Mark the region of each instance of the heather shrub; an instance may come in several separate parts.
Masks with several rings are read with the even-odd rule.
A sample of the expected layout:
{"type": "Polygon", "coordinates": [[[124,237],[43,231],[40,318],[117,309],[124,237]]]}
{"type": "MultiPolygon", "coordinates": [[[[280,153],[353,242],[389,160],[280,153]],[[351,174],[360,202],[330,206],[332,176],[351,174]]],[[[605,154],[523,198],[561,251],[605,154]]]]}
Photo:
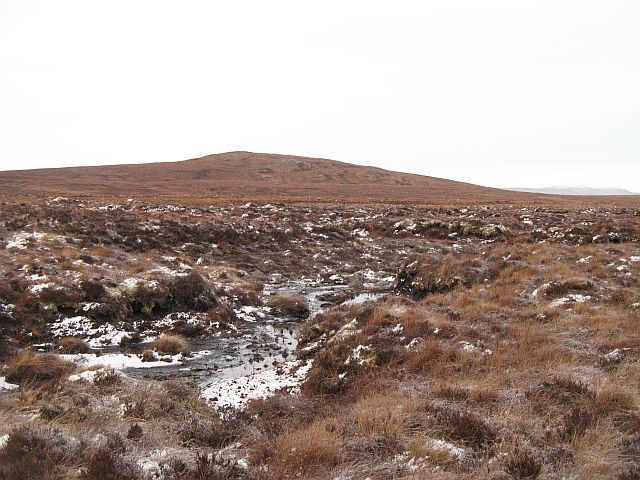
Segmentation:
{"type": "Polygon", "coordinates": [[[88,480],[134,480],[142,478],[141,472],[137,466],[124,458],[123,454],[125,453],[126,449],[124,441],[118,437],[117,439],[111,438],[106,442],[93,449],[87,451],[86,458],[86,466],[83,473],[82,478],[88,480]]]}
{"type": "Polygon", "coordinates": [[[87,301],[96,302],[101,301],[106,294],[106,290],[103,284],[96,280],[92,279],[83,280],[80,284],[80,287],[84,295],[84,297],[87,301]]]}
{"type": "Polygon", "coordinates": [[[532,453],[518,447],[509,455],[505,468],[506,472],[516,479],[535,479],[540,475],[542,468],[542,464],[540,460],[535,457],[532,453]]]}
{"type": "Polygon", "coordinates": [[[133,423],[129,428],[126,436],[128,439],[137,440],[143,437],[143,430],[141,426],[137,423],[133,423]]]}
{"type": "Polygon", "coordinates": [[[410,257],[398,270],[394,284],[394,290],[415,299],[420,299],[430,294],[449,292],[457,287],[468,287],[479,280],[485,277],[487,267],[477,259],[448,255],[444,259],[428,256],[410,257]]]}
{"type": "Polygon", "coordinates": [[[41,480],[45,478],[63,478],[65,471],[77,463],[77,455],[81,448],[80,442],[74,441],[57,429],[46,427],[22,426],[11,431],[5,445],[0,451],[0,478],[4,480],[41,480]]]}
{"type": "Polygon", "coordinates": [[[452,441],[457,441],[477,449],[487,447],[493,444],[497,439],[497,434],[487,423],[475,415],[468,411],[462,411],[446,408],[435,408],[433,412],[434,418],[439,428],[445,437],[452,441]]]}
{"type": "Polygon", "coordinates": [[[234,426],[232,422],[227,422],[212,418],[201,417],[193,415],[181,422],[178,433],[181,440],[184,444],[191,446],[195,446],[217,448],[223,448],[238,438],[239,432],[234,426]]]}
{"type": "Polygon", "coordinates": [[[49,421],[61,416],[65,413],[65,409],[64,405],[57,403],[44,403],[40,408],[39,415],[41,419],[49,421]]]}

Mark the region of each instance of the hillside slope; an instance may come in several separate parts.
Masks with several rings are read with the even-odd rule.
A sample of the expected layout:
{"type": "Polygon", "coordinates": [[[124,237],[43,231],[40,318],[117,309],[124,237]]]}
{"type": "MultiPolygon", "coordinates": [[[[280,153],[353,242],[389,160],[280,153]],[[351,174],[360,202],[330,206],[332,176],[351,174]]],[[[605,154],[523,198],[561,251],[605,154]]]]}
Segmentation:
{"type": "Polygon", "coordinates": [[[496,189],[432,177],[395,172],[373,167],[355,165],[332,160],[284,155],[242,152],[228,152],[185,161],[158,163],[11,171],[0,172],[0,188],[4,197],[39,197],[52,195],[81,196],[116,199],[121,197],[154,198],[164,201],[175,199],[199,203],[233,200],[302,201],[399,202],[449,204],[454,203],[511,203],[544,201],[540,195],[496,189]]]}

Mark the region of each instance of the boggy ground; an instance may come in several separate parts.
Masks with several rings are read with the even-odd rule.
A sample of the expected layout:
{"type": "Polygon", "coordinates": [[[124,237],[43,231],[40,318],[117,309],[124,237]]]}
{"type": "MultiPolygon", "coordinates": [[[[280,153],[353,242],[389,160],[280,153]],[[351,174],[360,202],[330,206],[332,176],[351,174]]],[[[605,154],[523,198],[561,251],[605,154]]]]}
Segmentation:
{"type": "Polygon", "coordinates": [[[569,209],[501,206],[440,207],[256,204],[202,207],[142,204],[133,200],[119,206],[54,198],[40,204],[2,203],[1,287],[0,478],[212,479],[565,478],[634,479],[640,475],[639,355],[640,285],[639,212],[628,208],[569,209]],[[242,357],[244,350],[210,351],[198,347],[255,340],[256,328],[265,326],[274,334],[260,345],[262,358],[242,357]],[[199,382],[195,367],[209,360],[217,370],[232,372],[210,383],[199,382]],[[343,301],[363,293],[382,293],[365,303],[343,301]],[[170,380],[137,374],[171,368],[170,380]],[[236,359],[251,366],[251,371],[236,368],[236,359]]]}

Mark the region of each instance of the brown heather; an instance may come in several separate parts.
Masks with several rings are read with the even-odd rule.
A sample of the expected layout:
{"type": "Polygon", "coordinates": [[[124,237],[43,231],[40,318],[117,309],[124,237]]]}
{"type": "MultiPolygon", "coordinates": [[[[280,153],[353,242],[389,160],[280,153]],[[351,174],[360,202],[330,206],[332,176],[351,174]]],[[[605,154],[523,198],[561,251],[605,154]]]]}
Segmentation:
{"type": "MultiPolygon", "coordinates": [[[[232,480],[437,479],[547,479],[628,480],[639,478],[640,410],[640,263],[629,260],[640,255],[637,199],[573,199],[520,195],[512,202],[507,194],[475,189],[451,204],[466,203],[465,208],[419,204],[410,197],[419,190],[419,202],[428,202],[443,185],[402,184],[402,176],[380,177],[391,193],[403,191],[403,205],[373,204],[371,198],[381,199],[360,170],[357,185],[367,185],[356,205],[328,200],[326,191],[318,204],[307,201],[314,172],[304,171],[301,184],[287,183],[284,195],[297,202],[239,207],[231,199],[256,200],[270,196],[253,181],[234,176],[224,187],[244,194],[191,198],[183,188],[216,187],[193,179],[212,158],[192,162],[189,173],[164,197],[155,197],[149,167],[134,168],[134,177],[123,176],[125,166],[104,169],[108,180],[89,197],[73,197],[88,171],[61,187],[72,199],[56,203],[47,198],[5,198],[0,208],[3,246],[21,232],[44,232],[49,236],[22,249],[0,249],[0,342],[1,376],[20,387],[0,393],[0,479],[221,479],[232,480]],[[52,337],[50,326],[57,318],[84,315],[95,325],[141,325],[122,346],[109,347],[150,361],[164,354],[186,353],[203,338],[242,326],[233,309],[266,306],[286,316],[297,317],[298,359],[313,359],[313,365],[298,394],[283,393],[250,402],[246,410],[219,412],[203,400],[195,382],[149,379],[102,370],[90,381],[68,381],[75,368],[55,353],[87,352],[85,339],[52,337]],[[368,270],[394,276],[394,286],[376,289],[383,297],[364,304],[326,307],[322,313],[306,319],[310,307],[305,298],[263,295],[263,286],[280,274],[284,283],[305,277],[329,284],[334,273],[341,274],[346,299],[362,291],[368,270]],[[158,329],[153,350],[138,337],[154,321],[183,312],[194,315],[195,326],[183,321],[158,329]],[[130,206],[123,195],[107,199],[122,204],[110,210],[98,201],[112,186],[117,194],[136,197],[130,206]],[[35,291],[29,288],[43,275],[51,285],[35,291]],[[162,476],[143,470],[155,461],[162,476]],[[147,282],[128,288],[130,278],[142,278],[147,282]],[[354,230],[368,232],[365,241],[353,234],[354,230]],[[314,226],[311,233],[301,227],[306,221],[314,226]],[[180,276],[164,274],[180,268],[180,276]],[[169,197],[178,207],[167,207],[169,197]],[[522,223],[525,216],[536,225],[522,223]]],[[[243,161],[257,170],[265,165],[250,154],[236,153],[218,159],[228,167],[243,161]]],[[[37,182],[20,171],[3,179],[29,191],[37,182]]],[[[344,200],[354,195],[354,184],[333,184],[327,191],[344,200]]],[[[340,173],[343,167],[332,165],[326,175],[340,173]]],[[[275,178],[292,172],[274,167],[275,178]]]]}

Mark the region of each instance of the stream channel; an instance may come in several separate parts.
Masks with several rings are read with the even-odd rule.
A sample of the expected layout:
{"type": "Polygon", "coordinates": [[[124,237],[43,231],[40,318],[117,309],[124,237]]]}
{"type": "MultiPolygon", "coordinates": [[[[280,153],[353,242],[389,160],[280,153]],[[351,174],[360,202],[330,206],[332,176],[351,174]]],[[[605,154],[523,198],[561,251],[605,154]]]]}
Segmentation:
{"type": "Polygon", "coordinates": [[[147,368],[129,368],[125,371],[130,377],[160,380],[181,380],[191,382],[203,387],[218,380],[245,376],[275,368],[278,364],[296,359],[296,352],[298,331],[304,323],[318,314],[327,306],[359,304],[380,298],[388,291],[388,285],[377,286],[369,291],[357,294],[347,285],[313,286],[297,283],[293,283],[283,286],[265,285],[264,295],[298,295],[306,297],[309,307],[309,318],[302,321],[293,321],[289,318],[276,316],[267,311],[254,321],[241,321],[236,324],[238,330],[232,335],[202,337],[191,340],[192,351],[207,351],[211,353],[190,359],[184,364],[147,368]]]}

